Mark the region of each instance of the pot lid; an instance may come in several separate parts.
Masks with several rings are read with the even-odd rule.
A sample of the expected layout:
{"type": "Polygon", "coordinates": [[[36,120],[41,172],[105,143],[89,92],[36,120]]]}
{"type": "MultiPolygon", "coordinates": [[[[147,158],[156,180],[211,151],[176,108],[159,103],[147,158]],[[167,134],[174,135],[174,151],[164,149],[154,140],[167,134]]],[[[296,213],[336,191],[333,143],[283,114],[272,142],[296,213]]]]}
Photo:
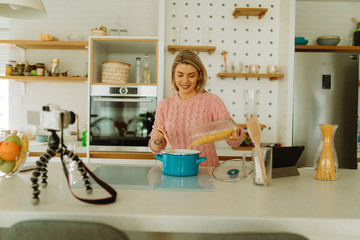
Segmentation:
{"type": "Polygon", "coordinates": [[[213,169],[212,174],[215,179],[226,182],[237,181],[247,177],[248,175],[252,173],[253,169],[252,164],[247,161],[244,162],[243,160],[239,159],[231,159],[233,160],[228,160],[221,163],[213,169]]]}

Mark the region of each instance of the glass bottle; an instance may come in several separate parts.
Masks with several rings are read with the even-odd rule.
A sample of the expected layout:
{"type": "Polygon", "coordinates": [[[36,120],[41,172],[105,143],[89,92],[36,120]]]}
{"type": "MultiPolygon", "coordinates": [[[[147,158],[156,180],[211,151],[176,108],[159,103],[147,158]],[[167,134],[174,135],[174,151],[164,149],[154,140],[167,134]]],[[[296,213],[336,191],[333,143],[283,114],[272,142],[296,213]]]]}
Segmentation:
{"type": "Polygon", "coordinates": [[[324,124],[320,124],[320,128],[322,133],[322,139],[319,145],[315,158],[314,162],[315,178],[321,180],[336,180],[338,169],[338,160],[334,142],[334,136],[337,129],[339,125],[324,124]]]}
{"type": "Polygon", "coordinates": [[[145,54],[145,55],[142,61],[141,69],[142,79],[142,83],[149,84],[150,82],[150,62],[148,54],[145,54]]]}
{"type": "Polygon", "coordinates": [[[141,83],[141,77],[142,79],[141,72],[141,59],[140,57],[136,57],[135,72],[135,83],[141,83]]]}

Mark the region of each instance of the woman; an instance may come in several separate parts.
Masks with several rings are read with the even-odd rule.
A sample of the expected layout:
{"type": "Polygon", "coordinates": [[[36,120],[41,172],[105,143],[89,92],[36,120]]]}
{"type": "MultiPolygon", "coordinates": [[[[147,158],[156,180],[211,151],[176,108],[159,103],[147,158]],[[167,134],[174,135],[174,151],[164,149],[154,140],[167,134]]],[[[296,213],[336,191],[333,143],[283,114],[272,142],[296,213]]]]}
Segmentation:
{"type": "MultiPolygon", "coordinates": [[[[178,92],[172,96],[160,101],[157,107],[151,138],[149,142],[149,146],[153,153],[157,153],[166,148],[167,143],[163,133],[166,133],[173,148],[180,149],[185,149],[192,143],[186,129],[191,127],[215,121],[219,121],[230,117],[230,114],[226,108],[222,100],[214,94],[205,91],[205,87],[207,80],[207,72],[199,56],[190,50],[183,50],[176,56],[172,65],[172,76],[171,81],[172,87],[178,92]]],[[[215,149],[214,143],[204,144],[205,145],[194,146],[191,148],[201,151],[200,157],[208,157],[205,162],[200,163],[200,165],[215,166],[220,162],[215,149]]],[[[239,126],[236,136],[232,136],[225,141],[231,146],[239,146],[243,139],[244,133],[239,126]]]]}

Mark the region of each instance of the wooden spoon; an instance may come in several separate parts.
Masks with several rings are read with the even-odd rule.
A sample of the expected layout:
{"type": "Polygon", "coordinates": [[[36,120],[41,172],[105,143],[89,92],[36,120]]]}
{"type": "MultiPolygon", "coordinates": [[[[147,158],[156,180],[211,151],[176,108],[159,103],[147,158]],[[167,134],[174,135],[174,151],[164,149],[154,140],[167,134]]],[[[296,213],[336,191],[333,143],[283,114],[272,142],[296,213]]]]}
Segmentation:
{"type": "Polygon", "coordinates": [[[164,136],[166,140],[169,145],[170,151],[172,153],[174,153],[174,149],[172,147],[168,137],[166,133],[167,132],[163,132],[164,136]]]}
{"type": "Polygon", "coordinates": [[[254,143],[256,151],[257,149],[258,158],[254,159],[259,161],[255,162],[254,161],[254,166],[259,168],[260,172],[259,177],[262,182],[267,183],[268,179],[264,163],[263,158],[260,147],[261,137],[261,127],[256,116],[252,115],[251,114],[251,118],[246,122],[250,137],[254,143]]]}

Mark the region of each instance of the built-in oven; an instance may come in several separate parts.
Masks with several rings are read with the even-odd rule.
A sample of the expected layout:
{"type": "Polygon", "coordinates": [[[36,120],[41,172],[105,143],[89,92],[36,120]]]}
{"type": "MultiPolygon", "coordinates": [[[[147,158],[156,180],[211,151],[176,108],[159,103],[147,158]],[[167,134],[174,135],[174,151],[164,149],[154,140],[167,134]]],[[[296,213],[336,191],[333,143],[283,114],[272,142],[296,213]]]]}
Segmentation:
{"type": "Polygon", "coordinates": [[[90,151],[109,151],[140,152],[149,152],[148,143],[154,120],[157,103],[157,86],[120,86],[98,85],[92,85],[90,91],[90,134],[89,145],[90,151]]]}

